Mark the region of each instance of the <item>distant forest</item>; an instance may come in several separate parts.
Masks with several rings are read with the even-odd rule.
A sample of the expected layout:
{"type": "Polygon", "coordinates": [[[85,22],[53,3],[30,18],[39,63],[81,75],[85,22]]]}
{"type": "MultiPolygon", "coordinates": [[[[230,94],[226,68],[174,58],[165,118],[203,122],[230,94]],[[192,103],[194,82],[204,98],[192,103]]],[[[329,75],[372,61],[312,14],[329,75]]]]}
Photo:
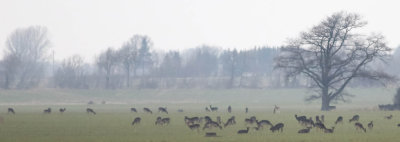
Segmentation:
{"type": "MultiPolygon", "coordinates": [[[[290,77],[280,68],[275,68],[275,59],[280,53],[281,47],[258,46],[250,49],[240,50],[204,45],[179,51],[158,51],[154,49],[153,42],[150,37],[143,35],[134,35],[119,47],[110,47],[103,51],[92,51],[99,52],[94,63],[83,62],[84,56],[74,55],[61,61],[53,61],[54,57],[49,48],[46,27],[33,26],[27,28],[17,29],[7,40],[4,55],[0,62],[0,88],[7,89],[53,88],[94,89],[98,88],[111,89],[140,88],[253,88],[285,88],[308,87],[313,83],[307,78],[302,76],[290,77]]],[[[400,51],[397,47],[392,53],[393,57],[386,62],[377,61],[371,64],[372,68],[385,71],[397,76],[400,71],[400,51]]],[[[375,80],[359,79],[354,79],[349,86],[354,87],[379,87],[383,84],[375,80]]]]}

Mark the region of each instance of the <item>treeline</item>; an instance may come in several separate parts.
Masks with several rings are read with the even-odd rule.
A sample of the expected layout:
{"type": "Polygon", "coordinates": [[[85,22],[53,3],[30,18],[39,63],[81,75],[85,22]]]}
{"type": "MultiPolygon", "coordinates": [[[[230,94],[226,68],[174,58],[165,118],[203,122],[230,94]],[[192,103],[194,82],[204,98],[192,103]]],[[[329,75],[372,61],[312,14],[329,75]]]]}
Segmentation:
{"type": "MultiPolygon", "coordinates": [[[[52,61],[52,55],[49,50],[49,42],[46,28],[38,26],[27,27],[29,28],[18,29],[11,34],[7,40],[3,58],[0,62],[0,84],[3,89],[24,89],[36,87],[67,88],[85,89],[96,88],[116,89],[123,88],[259,88],[282,87],[306,87],[312,84],[307,78],[300,76],[294,78],[290,78],[281,70],[274,68],[274,60],[280,53],[280,47],[274,47],[262,46],[244,50],[230,49],[223,49],[218,47],[203,45],[194,48],[177,51],[156,51],[153,46],[153,42],[150,37],[143,35],[135,35],[129,39],[119,47],[110,47],[98,54],[94,63],[88,63],[84,61],[84,57],[78,55],[74,55],[61,61],[52,61]]],[[[393,73],[398,73],[400,69],[393,64],[399,64],[400,58],[400,51],[396,50],[394,53],[394,59],[389,64],[375,63],[375,67],[389,70],[393,73]]],[[[354,80],[351,86],[378,86],[380,82],[358,80],[354,80]]]]}

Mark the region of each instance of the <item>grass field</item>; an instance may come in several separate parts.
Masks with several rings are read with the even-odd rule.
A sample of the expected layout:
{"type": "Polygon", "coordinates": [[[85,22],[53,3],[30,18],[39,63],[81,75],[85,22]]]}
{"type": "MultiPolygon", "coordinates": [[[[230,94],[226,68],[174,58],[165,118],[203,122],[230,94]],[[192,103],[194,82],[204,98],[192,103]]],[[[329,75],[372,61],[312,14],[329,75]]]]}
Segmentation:
{"type": "Polygon", "coordinates": [[[93,90],[41,90],[19,91],[0,91],[0,117],[4,119],[0,124],[0,142],[14,141],[23,142],[29,141],[38,142],[66,141],[70,142],[103,141],[108,141],[166,142],[172,142],[176,141],[183,142],[191,141],[206,142],[233,141],[241,142],[246,141],[271,141],[290,142],[294,141],[337,142],[351,141],[358,142],[378,141],[393,142],[400,140],[400,130],[397,126],[400,121],[400,111],[376,111],[376,105],[382,103],[390,103],[394,93],[394,89],[356,89],[348,91],[356,95],[350,103],[338,104],[338,109],[331,112],[324,112],[318,111],[318,102],[304,104],[303,100],[307,92],[301,89],[275,90],[152,90],[142,90],[138,91],[126,90],[97,91],[93,90]],[[223,121],[232,116],[236,116],[237,124],[222,130],[214,129],[197,132],[189,129],[184,123],[183,116],[206,116],[211,116],[214,120],[217,116],[221,116],[223,121]],[[344,125],[336,125],[334,134],[326,134],[312,129],[310,134],[297,134],[298,130],[304,128],[294,119],[294,114],[312,116],[324,114],[327,127],[332,127],[335,120],[340,114],[345,120],[344,125]],[[235,133],[239,130],[246,128],[244,119],[254,115],[259,119],[266,119],[275,124],[281,122],[285,124],[284,133],[272,133],[268,130],[256,131],[251,129],[248,135],[239,135],[235,133]],[[375,127],[366,133],[356,130],[353,124],[346,122],[355,114],[360,114],[360,122],[366,126],[369,121],[374,121],[375,127]],[[151,114],[144,114],[140,108],[149,107],[154,111],[160,106],[167,106],[170,113],[166,114],[157,113],[151,114]],[[167,126],[155,126],[154,122],[158,116],[171,118],[171,124],[167,126]],[[219,107],[220,112],[204,112],[204,106],[211,104],[219,107]],[[142,123],[132,128],[130,124],[135,117],[142,117],[142,123]],[[281,106],[280,114],[272,114],[272,107],[275,103],[281,106]],[[88,100],[100,101],[105,100],[107,104],[86,105],[88,100]],[[94,116],[86,114],[85,109],[88,107],[93,108],[98,114],[94,116]],[[217,132],[218,137],[204,137],[204,132],[217,132]],[[16,115],[6,114],[7,107],[13,107],[16,111],[16,115]],[[43,114],[43,109],[53,107],[53,114],[43,114]],[[226,112],[227,104],[231,104],[233,109],[232,115],[226,112]],[[135,107],[139,109],[138,113],[129,113],[129,107],[135,107]],[[61,115],[57,110],[61,107],[66,107],[67,111],[61,115]],[[393,113],[393,120],[387,120],[383,117],[393,113]],[[244,110],[245,105],[250,108],[250,112],[245,115],[244,110]],[[175,110],[183,108],[184,113],[180,113],[175,110]]]}

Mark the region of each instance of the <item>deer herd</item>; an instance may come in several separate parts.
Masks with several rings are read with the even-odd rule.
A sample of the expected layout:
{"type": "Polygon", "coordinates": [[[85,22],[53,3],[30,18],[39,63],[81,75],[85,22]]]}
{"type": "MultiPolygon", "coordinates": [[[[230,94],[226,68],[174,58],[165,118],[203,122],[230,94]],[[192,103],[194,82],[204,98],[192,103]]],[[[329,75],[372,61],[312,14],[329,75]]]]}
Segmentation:
{"type": "MultiPolygon", "coordinates": [[[[222,120],[220,116],[217,116],[215,121],[209,116],[200,117],[196,116],[192,117],[185,116],[184,121],[185,125],[191,130],[197,130],[198,133],[201,130],[210,130],[217,129],[221,130],[230,126],[236,125],[235,115],[230,117],[231,118],[226,119],[225,124],[222,120]]],[[[324,133],[333,133],[336,125],[344,124],[342,116],[338,116],[334,124],[335,126],[329,127],[325,125],[325,115],[315,116],[315,120],[314,122],[313,117],[299,116],[296,113],[294,116],[297,121],[303,128],[297,131],[300,134],[305,134],[310,132],[312,128],[324,133]]],[[[257,131],[263,130],[268,127],[271,132],[283,132],[284,123],[280,122],[275,124],[275,125],[268,120],[258,120],[255,115],[244,119],[245,129],[238,130],[236,134],[248,134],[250,129],[257,131]]],[[[350,124],[354,123],[354,126],[357,131],[366,132],[368,131],[360,121],[360,115],[355,115],[349,119],[348,123],[350,124]]],[[[154,124],[160,126],[166,126],[170,124],[171,120],[169,117],[161,117],[159,115],[156,119],[154,124]]],[[[218,107],[210,105],[205,108],[206,112],[218,112],[218,107]]],[[[135,126],[140,124],[142,119],[141,117],[137,117],[132,121],[131,125],[135,126]]],[[[158,112],[159,114],[163,113],[168,114],[167,107],[159,107],[158,112]]],[[[152,109],[144,107],[143,110],[144,113],[153,114],[152,109]]],[[[86,109],[87,114],[96,115],[96,112],[90,108],[86,109]]],[[[43,114],[51,114],[51,107],[43,110],[43,114]]],[[[374,126],[373,121],[370,121],[366,126],[371,130],[374,126]]],[[[12,108],[8,108],[8,114],[16,114],[15,110],[12,108]]],[[[216,136],[216,132],[206,132],[206,136],[216,136]]],[[[279,111],[279,107],[275,105],[273,111],[273,115],[279,111]]],[[[137,108],[130,108],[130,112],[138,113],[137,108]]],[[[62,115],[66,110],[66,108],[60,108],[59,111],[62,115]]],[[[232,107],[228,106],[227,112],[232,114],[232,107]]],[[[389,120],[393,118],[393,115],[383,117],[389,120]]],[[[246,106],[245,113],[248,113],[249,110],[246,106]]],[[[178,112],[183,112],[183,110],[179,108],[178,112]]],[[[397,127],[400,127],[400,124],[397,124],[397,127]]]]}

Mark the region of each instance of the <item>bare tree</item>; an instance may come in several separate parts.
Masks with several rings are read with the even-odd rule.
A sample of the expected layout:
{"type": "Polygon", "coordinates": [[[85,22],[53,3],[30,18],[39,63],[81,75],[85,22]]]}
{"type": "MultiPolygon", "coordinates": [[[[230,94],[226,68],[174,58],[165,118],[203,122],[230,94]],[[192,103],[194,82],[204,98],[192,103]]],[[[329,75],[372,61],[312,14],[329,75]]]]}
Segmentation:
{"type": "Polygon", "coordinates": [[[101,71],[105,71],[106,73],[106,77],[105,75],[106,81],[106,88],[110,88],[110,77],[114,71],[116,67],[118,64],[119,59],[117,55],[116,51],[115,51],[110,47],[98,57],[97,61],[97,65],[101,71]]]}
{"type": "Polygon", "coordinates": [[[48,57],[47,54],[50,42],[47,36],[47,30],[45,27],[37,26],[30,26],[32,27],[18,29],[13,32],[9,37],[6,42],[5,57],[5,67],[8,71],[6,75],[6,88],[10,88],[9,84],[15,84],[15,88],[29,88],[38,85],[43,75],[44,69],[44,63],[48,57]]]}
{"type": "Polygon", "coordinates": [[[380,59],[384,60],[390,53],[390,48],[387,47],[383,35],[374,35],[366,36],[358,34],[353,31],[366,25],[366,22],[361,20],[359,14],[352,14],[340,12],[328,17],[319,24],[313,27],[310,31],[302,33],[299,39],[291,41],[287,47],[283,48],[281,54],[277,59],[276,67],[285,68],[288,74],[292,76],[302,74],[312,79],[314,83],[312,87],[318,94],[310,96],[307,100],[321,99],[322,103],[321,110],[328,111],[332,101],[345,101],[344,96],[349,95],[343,91],[351,80],[358,77],[367,78],[378,80],[387,79],[391,79],[391,76],[381,71],[375,71],[370,69],[368,64],[375,60],[380,59]]]}
{"type": "Polygon", "coordinates": [[[126,73],[126,80],[127,78],[126,85],[128,87],[130,87],[130,74],[132,70],[132,68],[137,68],[134,66],[137,59],[138,49],[137,47],[140,45],[140,36],[136,35],[135,35],[125,43],[119,51],[119,55],[121,59],[122,64],[126,73]]]}
{"type": "Polygon", "coordinates": [[[63,60],[61,66],[57,71],[54,76],[55,82],[58,87],[65,88],[87,88],[88,84],[87,86],[85,78],[86,75],[84,69],[84,62],[82,57],[78,55],[75,55],[71,57],[63,60]]]}

